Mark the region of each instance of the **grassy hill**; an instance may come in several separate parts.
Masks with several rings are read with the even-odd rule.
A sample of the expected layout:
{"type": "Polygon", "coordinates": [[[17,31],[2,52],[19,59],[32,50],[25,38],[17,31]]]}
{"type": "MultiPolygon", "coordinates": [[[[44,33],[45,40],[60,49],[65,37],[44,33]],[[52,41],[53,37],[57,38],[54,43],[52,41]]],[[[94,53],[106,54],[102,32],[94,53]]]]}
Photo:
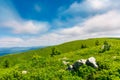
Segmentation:
{"type": "Polygon", "coordinates": [[[59,45],[51,46],[45,48],[34,50],[28,51],[28,52],[12,54],[11,55],[1,56],[0,59],[0,80],[120,80],[120,39],[118,38],[95,38],[93,39],[80,40],[64,43],[59,45]],[[69,71],[65,70],[67,67],[67,65],[64,65],[62,61],[65,58],[64,62],[65,61],[71,62],[68,64],[72,64],[77,60],[82,59],[86,59],[92,56],[95,57],[98,65],[100,67],[97,69],[95,69],[89,66],[84,65],[80,67],[80,68],[77,72],[73,71],[69,71]],[[107,41],[111,46],[110,50],[100,53],[101,48],[103,45],[104,41],[107,41]],[[53,55],[51,58],[51,55],[52,51],[55,47],[55,51],[61,52],[60,53],[60,54],[53,55]],[[23,70],[27,71],[27,74],[22,74],[22,71],[25,71],[23,70]],[[99,45],[97,47],[96,42],[97,40],[99,43],[99,45]]]}

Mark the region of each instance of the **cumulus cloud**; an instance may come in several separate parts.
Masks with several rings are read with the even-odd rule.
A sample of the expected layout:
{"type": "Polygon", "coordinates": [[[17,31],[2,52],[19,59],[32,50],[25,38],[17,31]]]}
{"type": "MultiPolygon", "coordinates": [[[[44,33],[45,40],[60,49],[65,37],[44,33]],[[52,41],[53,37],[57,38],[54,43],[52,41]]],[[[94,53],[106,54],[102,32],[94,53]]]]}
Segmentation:
{"type": "Polygon", "coordinates": [[[67,9],[63,12],[62,11],[63,16],[65,14],[67,14],[75,15],[82,14],[80,15],[85,14],[83,15],[87,14],[94,13],[99,13],[107,11],[113,9],[119,9],[120,6],[118,5],[120,5],[119,0],[113,0],[115,1],[111,0],[85,0],[81,3],[75,2],[67,9]]]}
{"type": "Polygon", "coordinates": [[[73,27],[77,25],[78,23],[79,25],[82,24],[87,20],[97,15],[99,15],[107,13],[110,11],[114,10],[119,11],[120,3],[118,0],[113,0],[115,1],[109,0],[83,0],[83,2],[80,2],[80,3],[76,1],[70,5],[68,9],[64,9],[63,11],[59,12],[59,15],[57,15],[61,18],[54,20],[54,24],[61,27],[62,26],[64,26],[66,28],[73,27]],[[62,18],[63,18],[64,16],[65,20],[59,19],[62,18]]]}
{"type": "Polygon", "coordinates": [[[91,33],[98,32],[110,31],[120,29],[120,12],[118,11],[113,11],[115,10],[111,11],[110,11],[106,13],[101,15],[97,15],[92,18],[88,20],[83,24],[85,25],[84,30],[85,28],[88,33],[91,32],[91,33]]]}
{"type": "Polygon", "coordinates": [[[95,10],[97,10],[104,9],[109,7],[111,3],[110,0],[86,0],[85,4],[89,5],[89,6],[95,10]]]}
{"type": "Polygon", "coordinates": [[[116,33],[116,31],[117,31],[120,30],[120,12],[118,11],[116,11],[112,10],[114,11],[110,11],[108,12],[103,14],[97,15],[88,19],[84,22],[81,24],[80,22],[80,25],[78,24],[75,26],[71,28],[64,29],[60,31],[61,34],[74,35],[83,35],[95,33],[95,34],[102,33],[102,32],[105,33],[106,31],[106,33],[110,31],[115,31],[114,33],[116,33]]]}
{"type": "Polygon", "coordinates": [[[88,19],[81,24],[80,22],[80,24],[76,24],[76,25],[70,28],[65,28],[53,31],[52,33],[44,35],[39,38],[36,39],[38,40],[44,40],[43,43],[44,41],[51,45],[54,44],[56,44],[68,41],[80,39],[92,38],[97,37],[119,37],[118,33],[119,35],[120,33],[120,12],[116,10],[111,10],[113,11],[108,11],[107,13],[101,14],[96,15],[88,19]]]}
{"type": "Polygon", "coordinates": [[[13,31],[12,30],[13,33],[22,34],[35,34],[45,32],[49,29],[50,26],[49,25],[47,22],[43,22],[29,21],[25,21],[21,20],[23,21],[16,21],[2,22],[0,25],[0,26],[7,27],[11,28],[13,31]]]}
{"type": "Polygon", "coordinates": [[[45,32],[48,30],[49,26],[47,22],[39,22],[27,21],[27,22],[19,24],[17,25],[19,26],[15,26],[14,31],[16,33],[22,33],[35,34],[45,32]],[[16,29],[16,27],[17,27],[17,28],[16,29]]]}
{"type": "Polygon", "coordinates": [[[0,38],[0,44],[1,46],[0,47],[13,47],[18,46],[19,48],[19,45],[24,41],[22,39],[13,37],[7,37],[3,38],[0,38]]]}
{"type": "Polygon", "coordinates": [[[12,3],[8,2],[6,2],[2,0],[3,1],[0,1],[1,2],[0,7],[0,12],[1,10],[0,17],[0,27],[7,27],[11,28],[11,29],[13,33],[22,34],[34,34],[46,32],[49,28],[50,26],[48,22],[39,22],[41,21],[37,22],[39,21],[26,20],[22,19],[19,15],[15,9],[12,5],[12,3]]]}

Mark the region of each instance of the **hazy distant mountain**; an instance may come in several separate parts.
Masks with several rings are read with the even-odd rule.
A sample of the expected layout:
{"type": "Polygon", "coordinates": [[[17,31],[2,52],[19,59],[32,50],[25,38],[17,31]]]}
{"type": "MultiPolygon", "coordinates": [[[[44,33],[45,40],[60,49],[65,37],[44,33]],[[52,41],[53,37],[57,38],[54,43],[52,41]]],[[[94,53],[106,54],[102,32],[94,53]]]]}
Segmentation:
{"type": "Polygon", "coordinates": [[[24,52],[25,51],[32,50],[40,48],[43,48],[45,46],[40,46],[38,47],[17,47],[5,48],[0,48],[0,57],[2,55],[14,53],[24,52]]]}

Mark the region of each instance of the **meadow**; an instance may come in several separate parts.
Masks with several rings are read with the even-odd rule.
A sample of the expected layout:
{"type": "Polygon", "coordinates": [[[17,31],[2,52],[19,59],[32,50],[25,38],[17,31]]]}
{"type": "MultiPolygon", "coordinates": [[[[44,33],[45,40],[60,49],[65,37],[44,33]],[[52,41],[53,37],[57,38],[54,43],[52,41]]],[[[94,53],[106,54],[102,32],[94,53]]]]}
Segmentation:
{"type": "Polygon", "coordinates": [[[95,39],[78,40],[64,43],[59,45],[51,46],[45,48],[34,50],[29,51],[22,53],[11,54],[3,56],[0,57],[0,80],[120,80],[120,39],[118,38],[93,38],[95,39]],[[63,61],[69,62],[69,64],[73,64],[76,60],[82,59],[86,59],[92,56],[96,58],[96,63],[97,61],[98,68],[96,69],[92,67],[84,65],[80,67],[78,71],[69,71],[65,69],[69,66],[64,64],[63,65],[63,61]],[[101,49],[105,42],[106,42],[110,45],[110,49],[108,50],[102,51],[101,49]]]}

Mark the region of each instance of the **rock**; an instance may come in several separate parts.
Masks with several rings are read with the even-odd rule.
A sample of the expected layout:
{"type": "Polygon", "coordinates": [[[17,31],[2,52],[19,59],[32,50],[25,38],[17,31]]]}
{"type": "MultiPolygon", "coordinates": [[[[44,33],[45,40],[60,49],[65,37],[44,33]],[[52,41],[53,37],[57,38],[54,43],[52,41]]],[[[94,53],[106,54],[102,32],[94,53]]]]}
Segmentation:
{"type": "Polygon", "coordinates": [[[67,60],[67,57],[63,57],[62,60],[67,60]]]}
{"type": "Polygon", "coordinates": [[[22,74],[27,74],[27,71],[23,70],[25,71],[22,71],[22,74]]]}
{"type": "Polygon", "coordinates": [[[76,70],[78,70],[80,66],[81,66],[86,63],[86,60],[84,59],[80,59],[82,60],[77,60],[73,65],[73,69],[76,70]]]}
{"type": "Polygon", "coordinates": [[[87,59],[86,61],[86,59],[81,59],[80,61],[81,63],[86,64],[87,59]]]}
{"type": "Polygon", "coordinates": [[[85,64],[85,65],[90,66],[96,68],[98,68],[98,65],[96,63],[96,59],[93,57],[88,58],[87,60],[85,59],[77,60],[73,65],[69,65],[67,69],[68,70],[72,70],[76,71],[79,70],[79,67],[85,64]]]}
{"type": "Polygon", "coordinates": [[[62,61],[64,65],[68,65],[69,63],[70,62],[62,61]]]}
{"type": "Polygon", "coordinates": [[[69,65],[67,69],[68,70],[72,71],[73,69],[73,65],[69,65]]]}
{"type": "Polygon", "coordinates": [[[98,65],[96,63],[96,59],[93,57],[92,57],[88,58],[88,60],[86,61],[86,65],[91,66],[95,68],[98,68],[98,65]]]}

